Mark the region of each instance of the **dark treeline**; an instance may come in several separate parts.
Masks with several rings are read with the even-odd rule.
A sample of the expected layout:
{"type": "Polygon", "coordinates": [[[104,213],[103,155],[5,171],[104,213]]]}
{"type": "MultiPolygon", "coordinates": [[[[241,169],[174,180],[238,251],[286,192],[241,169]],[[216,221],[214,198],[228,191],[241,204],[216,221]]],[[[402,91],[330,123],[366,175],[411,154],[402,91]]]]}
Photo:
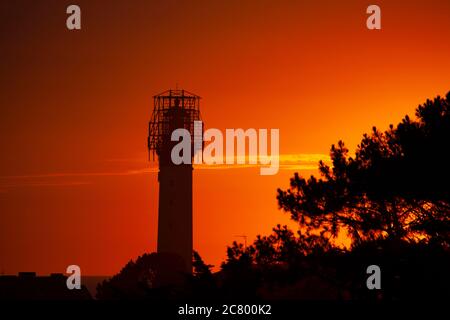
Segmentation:
{"type": "Polygon", "coordinates": [[[450,297],[450,110],[450,92],[445,98],[439,97],[427,101],[416,109],[416,119],[406,116],[400,123],[383,132],[374,127],[371,133],[364,135],[353,157],[341,140],[330,148],[332,167],[319,162],[319,177],[304,178],[295,173],[287,190],[278,189],[278,206],[300,225],[296,233],[285,226],[276,226],[271,235],[259,237],[248,247],[235,242],[227,249],[227,259],[222,264],[219,272],[213,273],[210,266],[205,264],[198,253],[194,253],[194,273],[175,285],[155,285],[155,277],[162,268],[157,254],[147,254],[128,264],[118,275],[98,286],[97,297],[101,299],[132,298],[189,298],[202,300],[245,299],[346,299],[369,300],[446,299],[450,297]],[[369,275],[365,272],[369,265],[378,265],[381,270],[381,290],[369,290],[365,284],[369,275]],[[347,236],[351,243],[346,249],[336,244],[338,236],[347,236]]]}

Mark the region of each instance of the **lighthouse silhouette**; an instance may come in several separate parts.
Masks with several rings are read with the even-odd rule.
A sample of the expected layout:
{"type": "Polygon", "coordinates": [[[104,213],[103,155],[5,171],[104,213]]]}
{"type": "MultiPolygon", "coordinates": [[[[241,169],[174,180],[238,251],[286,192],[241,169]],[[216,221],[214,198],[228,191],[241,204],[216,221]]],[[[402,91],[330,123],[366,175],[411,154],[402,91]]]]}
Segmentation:
{"type": "Polygon", "coordinates": [[[196,152],[201,152],[202,146],[194,145],[194,135],[203,135],[203,125],[199,122],[201,118],[199,105],[200,97],[185,90],[168,90],[153,97],[153,113],[149,125],[148,147],[150,155],[154,160],[156,155],[159,163],[158,181],[159,187],[158,230],[157,253],[175,255],[183,260],[182,272],[192,273],[193,227],[193,203],[192,199],[193,193],[193,171],[192,158],[196,152]],[[172,132],[177,129],[184,129],[188,131],[191,137],[191,163],[174,164],[171,158],[172,149],[179,142],[171,140],[172,132]]]}

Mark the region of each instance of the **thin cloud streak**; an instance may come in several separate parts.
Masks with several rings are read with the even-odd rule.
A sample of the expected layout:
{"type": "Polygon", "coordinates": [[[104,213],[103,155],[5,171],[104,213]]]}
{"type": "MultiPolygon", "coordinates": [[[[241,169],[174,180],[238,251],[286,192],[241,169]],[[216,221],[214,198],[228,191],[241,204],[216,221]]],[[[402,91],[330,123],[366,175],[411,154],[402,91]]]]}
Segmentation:
{"type": "MultiPolygon", "coordinates": [[[[78,172],[34,174],[7,176],[0,176],[0,192],[5,193],[8,189],[20,187],[61,186],[70,186],[91,184],[91,181],[71,181],[70,178],[114,177],[112,176],[127,176],[158,173],[157,162],[152,161],[150,166],[146,168],[113,172],[78,172]],[[59,178],[68,179],[68,181],[54,181],[59,178]],[[29,180],[44,179],[40,181],[31,181],[29,180]]],[[[291,171],[313,170],[317,169],[318,162],[322,159],[325,163],[330,164],[330,156],[322,154],[283,154],[279,156],[279,169],[291,171]]],[[[218,164],[208,165],[206,164],[194,165],[195,170],[221,170],[242,169],[268,167],[268,164],[250,164],[246,163],[242,164],[237,164],[238,157],[234,157],[234,164],[218,164]]],[[[114,159],[111,161],[127,162],[127,159],[114,159]]],[[[248,157],[239,159],[248,163],[248,157]]]]}

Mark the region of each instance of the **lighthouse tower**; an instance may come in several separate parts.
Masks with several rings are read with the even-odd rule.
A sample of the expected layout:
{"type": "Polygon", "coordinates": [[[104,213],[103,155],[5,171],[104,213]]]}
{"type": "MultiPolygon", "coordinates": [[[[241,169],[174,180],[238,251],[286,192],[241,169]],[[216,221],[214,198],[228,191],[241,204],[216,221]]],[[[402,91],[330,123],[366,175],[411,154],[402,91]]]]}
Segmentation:
{"type": "MultiPolygon", "coordinates": [[[[192,162],[188,164],[181,163],[177,165],[172,162],[171,155],[172,148],[179,142],[170,140],[173,131],[180,128],[188,130],[191,135],[191,156],[194,156],[194,122],[201,120],[199,107],[200,97],[184,90],[169,90],[153,97],[154,101],[152,118],[149,124],[148,149],[153,158],[157,156],[159,163],[159,170],[158,174],[159,192],[158,229],[157,249],[158,253],[166,253],[178,255],[184,262],[184,272],[192,273],[193,227],[193,208],[192,197],[193,169],[192,162]]],[[[198,127],[195,131],[198,135],[198,127]]],[[[197,145],[195,151],[199,151],[197,145]]]]}

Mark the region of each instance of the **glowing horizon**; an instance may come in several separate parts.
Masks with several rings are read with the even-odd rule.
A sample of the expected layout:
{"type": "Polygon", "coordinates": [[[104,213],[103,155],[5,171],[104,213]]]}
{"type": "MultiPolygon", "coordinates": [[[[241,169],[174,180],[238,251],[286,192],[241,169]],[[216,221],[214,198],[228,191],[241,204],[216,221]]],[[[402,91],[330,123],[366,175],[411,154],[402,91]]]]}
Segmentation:
{"type": "Polygon", "coordinates": [[[63,272],[68,264],[79,264],[84,275],[115,274],[129,260],[156,249],[158,191],[156,162],[147,162],[146,139],[154,94],[177,85],[202,97],[200,108],[205,128],[280,128],[280,172],[274,176],[259,176],[259,165],[194,166],[194,247],[206,262],[218,266],[225,257],[226,247],[244,233],[251,242],[257,234],[268,234],[277,223],[298,227],[277,207],[276,188],[287,188],[294,171],[306,176],[317,173],[318,160],[329,161],[329,146],[342,139],[352,154],[364,133],[374,126],[384,131],[391,124],[397,124],[407,114],[414,118],[414,109],[426,100],[448,93],[450,66],[450,2],[444,1],[377,2],[382,9],[382,29],[373,31],[366,28],[366,2],[357,0],[338,3],[327,1],[305,2],[285,0],[279,1],[135,1],[131,3],[110,1],[106,9],[102,2],[79,0],[83,13],[83,30],[71,33],[65,27],[65,4],[27,2],[27,10],[14,2],[0,6],[2,38],[1,108],[0,209],[0,271],[14,274],[20,271],[35,271],[40,274],[63,272]]]}

